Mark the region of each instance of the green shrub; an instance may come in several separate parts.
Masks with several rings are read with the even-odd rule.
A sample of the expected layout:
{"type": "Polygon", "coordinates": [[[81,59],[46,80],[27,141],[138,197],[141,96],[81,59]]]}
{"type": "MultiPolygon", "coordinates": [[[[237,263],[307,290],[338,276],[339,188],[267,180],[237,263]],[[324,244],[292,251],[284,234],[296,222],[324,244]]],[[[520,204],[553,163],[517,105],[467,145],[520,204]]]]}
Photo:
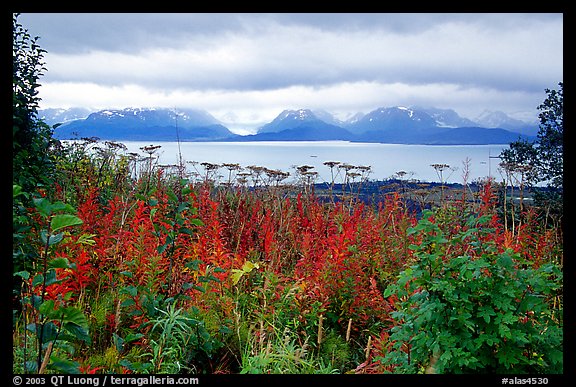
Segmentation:
{"type": "Polygon", "coordinates": [[[562,306],[552,304],[562,290],[562,271],[553,262],[534,266],[525,261],[519,253],[496,243],[499,233],[491,226],[492,216],[471,215],[463,228],[448,237],[447,232],[432,220],[435,213],[427,211],[417,225],[409,231],[421,238],[421,242],[411,246],[417,262],[400,273],[397,281],[385,290],[385,297],[395,296],[398,300],[398,310],[392,314],[398,326],[393,327],[390,340],[393,344],[391,351],[382,358],[383,362],[395,366],[395,373],[411,373],[433,372],[440,373],[561,373],[563,369],[562,346],[562,306]]]}

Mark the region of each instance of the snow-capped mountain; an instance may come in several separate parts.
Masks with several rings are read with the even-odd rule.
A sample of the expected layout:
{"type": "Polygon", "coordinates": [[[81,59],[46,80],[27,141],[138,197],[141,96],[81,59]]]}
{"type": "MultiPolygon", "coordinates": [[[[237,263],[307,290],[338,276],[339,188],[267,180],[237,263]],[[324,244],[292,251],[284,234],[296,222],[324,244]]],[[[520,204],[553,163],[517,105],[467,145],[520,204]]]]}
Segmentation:
{"type": "Polygon", "coordinates": [[[478,126],[490,128],[501,128],[525,134],[530,135],[537,135],[539,124],[538,122],[527,122],[513,118],[501,111],[494,111],[484,110],[475,120],[478,126]]]}
{"type": "Polygon", "coordinates": [[[435,119],[423,111],[401,106],[396,107],[382,107],[374,110],[365,115],[360,119],[352,123],[347,123],[344,127],[354,134],[358,134],[375,131],[394,131],[401,132],[407,130],[422,130],[439,126],[435,119]]]}
{"type": "Polygon", "coordinates": [[[322,119],[310,109],[284,110],[271,122],[261,127],[257,135],[239,137],[234,141],[290,141],[313,140],[336,140],[409,144],[484,144],[509,143],[518,139],[522,135],[500,128],[481,128],[472,121],[461,117],[453,110],[430,108],[426,109],[399,106],[379,108],[359,117],[344,122],[338,121],[327,112],[323,112],[322,119]],[[325,120],[342,123],[339,125],[329,124],[325,120]]]}
{"type": "Polygon", "coordinates": [[[308,124],[312,124],[325,121],[321,120],[309,109],[301,109],[297,110],[283,110],[274,120],[269,123],[264,125],[258,129],[258,133],[280,132],[287,129],[293,129],[300,126],[305,123],[308,124]]]}
{"type": "Polygon", "coordinates": [[[205,126],[221,123],[205,111],[188,109],[144,108],[126,108],[119,110],[103,110],[90,114],[85,120],[89,122],[94,121],[121,122],[126,125],[164,126],[169,125],[178,125],[183,127],[194,126],[205,126]]]}
{"type": "Polygon", "coordinates": [[[312,113],[319,119],[329,124],[339,126],[344,126],[345,122],[339,119],[332,114],[328,112],[325,110],[312,110],[312,113]]]}
{"type": "Polygon", "coordinates": [[[441,127],[453,128],[460,127],[472,127],[479,125],[475,122],[466,118],[461,117],[458,113],[451,109],[443,109],[431,107],[412,107],[413,109],[422,111],[430,115],[436,122],[436,126],[441,127]]]}
{"type": "Polygon", "coordinates": [[[125,109],[108,109],[92,113],[85,118],[67,122],[56,128],[54,134],[56,138],[63,139],[90,137],[96,137],[109,140],[160,140],[175,141],[179,139],[185,141],[212,139],[217,139],[234,135],[230,131],[206,111],[191,109],[143,108],[127,108],[125,109]]]}
{"type": "Polygon", "coordinates": [[[344,126],[348,125],[352,125],[359,121],[360,120],[365,116],[365,113],[359,112],[352,115],[350,115],[345,119],[342,121],[344,126]]]}
{"type": "MultiPolygon", "coordinates": [[[[358,113],[343,121],[326,111],[306,109],[284,110],[272,121],[258,128],[257,134],[236,135],[207,111],[196,109],[141,108],[110,109],[93,112],[82,118],[69,121],[73,111],[39,111],[39,116],[45,115],[47,124],[50,116],[51,123],[63,123],[54,130],[55,138],[66,139],[93,137],[109,140],[120,140],[203,141],[306,141],[334,140],[410,144],[484,144],[509,143],[521,137],[530,138],[537,131],[522,121],[513,119],[502,113],[494,114],[485,113],[479,123],[459,116],[454,110],[447,109],[395,106],[378,108],[366,114],[358,113]]],[[[83,114],[78,109],[75,114],[83,114]]]]}
{"type": "Polygon", "coordinates": [[[52,126],[56,124],[60,124],[79,119],[85,118],[94,111],[86,108],[49,108],[38,110],[38,117],[44,121],[48,125],[52,126]]]}
{"type": "Polygon", "coordinates": [[[296,110],[285,110],[278,115],[273,121],[261,127],[256,135],[250,136],[245,136],[244,139],[253,141],[260,140],[274,140],[295,141],[308,140],[306,141],[325,140],[351,140],[353,136],[350,132],[335,123],[340,123],[333,116],[326,112],[322,111],[316,113],[308,109],[300,109],[296,110]],[[319,114],[323,119],[318,118],[319,114]]]}
{"type": "Polygon", "coordinates": [[[411,144],[492,144],[509,143],[517,140],[523,134],[498,127],[486,128],[470,120],[460,117],[455,111],[447,109],[408,107],[395,107],[379,108],[367,114],[359,120],[346,126],[348,130],[357,135],[357,141],[411,144]]]}

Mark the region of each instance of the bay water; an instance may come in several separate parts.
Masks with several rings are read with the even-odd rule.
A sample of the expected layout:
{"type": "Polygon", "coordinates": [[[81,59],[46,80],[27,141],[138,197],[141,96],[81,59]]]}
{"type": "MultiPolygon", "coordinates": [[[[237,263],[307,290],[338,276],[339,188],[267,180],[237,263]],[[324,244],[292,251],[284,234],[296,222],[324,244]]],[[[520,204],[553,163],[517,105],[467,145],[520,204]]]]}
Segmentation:
{"type": "MultiPolygon", "coordinates": [[[[331,182],[331,169],[324,162],[337,162],[354,166],[370,166],[369,180],[385,180],[397,176],[398,172],[405,172],[402,178],[431,182],[464,183],[464,172],[468,172],[467,183],[491,176],[501,182],[503,178],[499,166],[500,159],[498,157],[502,150],[508,148],[509,144],[473,145],[414,145],[348,142],[344,141],[246,142],[168,142],[120,141],[131,152],[148,156],[141,148],[148,146],[160,146],[156,152],[158,164],[177,164],[180,159],[186,163],[188,172],[203,172],[202,163],[219,164],[227,163],[240,165],[240,167],[257,166],[289,172],[292,177],[296,175],[296,168],[309,165],[318,175],[316,182],[331,182]],[[438,168],[433,168],[434,163],[447,165],[440,176],[438,168]]],[[[228,171],[224,168],[220,174],[227,175],[228,171]]],[[[341,176],[336,179],[336,183],[341,182],[341,176]]]]}

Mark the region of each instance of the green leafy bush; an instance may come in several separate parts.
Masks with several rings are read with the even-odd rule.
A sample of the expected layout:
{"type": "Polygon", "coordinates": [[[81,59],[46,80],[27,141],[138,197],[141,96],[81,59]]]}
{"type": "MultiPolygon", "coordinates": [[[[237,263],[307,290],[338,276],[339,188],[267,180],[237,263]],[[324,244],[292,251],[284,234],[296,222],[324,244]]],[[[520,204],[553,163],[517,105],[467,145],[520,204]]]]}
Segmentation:
{"type": "Polygon", "coordinates": [[[417,225],[409,231],[420,238],[420,243],[410,246],[416,258],[415,264],[401,272],[397,281],[386,289],[385,297],[397,296],[399,308],[392,314],[397,323],[390,336],[392,350],[385,355],[384,362],[395,366],[395,372],[404,373],[561,373],[563,369],[562,348],[562,308],[553,304],[562,289],[562,271],[553,262],[535,266],[524,260],[520,254],[495,242],[499,234],[491,227],[493,219],[490,215],[470,215],[464,227],[450,236],[434,220],[434,212],[426,211],[417,225]]]}

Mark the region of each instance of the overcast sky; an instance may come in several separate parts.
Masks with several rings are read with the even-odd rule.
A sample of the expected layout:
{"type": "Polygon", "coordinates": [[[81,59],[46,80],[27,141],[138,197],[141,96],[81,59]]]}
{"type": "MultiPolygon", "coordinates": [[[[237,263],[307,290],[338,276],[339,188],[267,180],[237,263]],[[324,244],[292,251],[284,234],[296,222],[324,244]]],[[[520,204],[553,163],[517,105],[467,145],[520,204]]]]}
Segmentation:
{"type": "Polygon", "coordinates": [[[217,118],[241,128],[270,121],[285,109],[323,109],[342,119],[359,112],[367,113],[380,107],[419,105],[456,110],[463,117],[474,119],[485,110],[498,110],[520,119],[537,119],[537,107],[546,97],[545,88],[554,89],[563,79],[563,13],[294,13],[140,13],[23,13],[18,20],[47,52],[44,57],[47,70],[40,80],[40,107],[86,107],[95,109],[137,107],[181,107],[205,109],[217,118]]]}

